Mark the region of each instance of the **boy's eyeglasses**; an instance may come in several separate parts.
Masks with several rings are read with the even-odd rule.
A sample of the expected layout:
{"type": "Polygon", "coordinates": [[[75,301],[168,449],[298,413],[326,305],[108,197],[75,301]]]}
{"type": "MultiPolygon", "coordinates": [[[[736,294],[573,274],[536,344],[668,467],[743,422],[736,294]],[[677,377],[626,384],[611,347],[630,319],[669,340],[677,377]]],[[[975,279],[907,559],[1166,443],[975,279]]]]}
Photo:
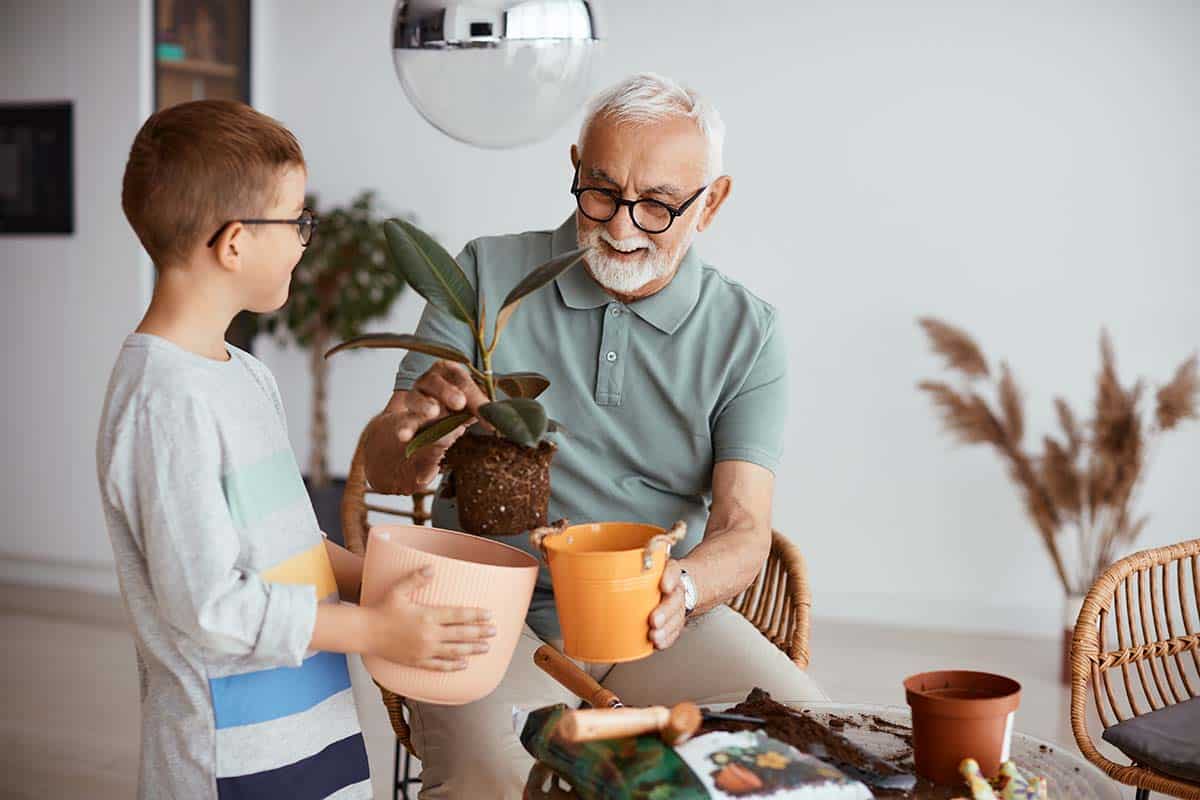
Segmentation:
{"type": "Polygon", "coordinates": [[[227,227],[235,222],[247,225],[256,224],[287,224],[296,225],[302,246],[308,247],[319,221],[318,217],[310,208],[305,208],[297,219],[247,219],[231,220],[224,223],[207,242],[207,247],[213,247],[219,237],[227,227]]]}

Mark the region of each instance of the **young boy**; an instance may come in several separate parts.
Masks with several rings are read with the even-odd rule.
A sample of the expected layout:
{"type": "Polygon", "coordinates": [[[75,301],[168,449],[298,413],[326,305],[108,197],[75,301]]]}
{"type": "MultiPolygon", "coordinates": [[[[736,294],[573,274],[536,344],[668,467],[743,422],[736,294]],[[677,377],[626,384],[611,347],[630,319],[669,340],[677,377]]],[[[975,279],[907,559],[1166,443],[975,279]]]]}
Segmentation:
{"type": "Polygon", "coordinates": [[[122,592],[135,628],[143,714],[140,798],[370,798],[367,761],[343,653],[368,653],[425,669],[465,669],[467,656],[485,651],[494,631],[484,610],[418,607],[407,598],[429,579],[427,573],[410,575],[378,606],[362,607],[338,602],[358,599],[362,560],[322,538],[290,447],[277,385],[265,365],[224,341],[224,332],[237,312],[271,312],[286,302],[290,276],[317,224],[304,207],[306,166],[296,138],[277,122],[240,103],[199,100],[162,111],[149,118],[135,138],[125,170],[122,199],[125,215],[156,265],[157,282],[150,308],[117,357],[103,413],[97,449],[98,476],[122,592]]]}

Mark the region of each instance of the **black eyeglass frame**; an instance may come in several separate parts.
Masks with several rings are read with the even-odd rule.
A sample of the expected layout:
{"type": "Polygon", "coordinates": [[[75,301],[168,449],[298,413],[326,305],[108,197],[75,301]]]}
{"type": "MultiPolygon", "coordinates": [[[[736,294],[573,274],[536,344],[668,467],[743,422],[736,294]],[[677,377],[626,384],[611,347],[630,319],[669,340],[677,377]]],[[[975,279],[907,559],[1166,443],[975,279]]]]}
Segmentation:
{"type": "Polygon", "coordinates": [[[304,208],[300,216],[294,219],[244,219],[230,220],[224,223],[220,227],[206,243],[206,247],[213,247],[220,236],[228,226],[236,222],[246,225],[269,224],[290,224],[296,226],[302,247],[306,247],[310,244],[318,226],[319,217],[311,208],[304,208]],[[309,234],[306,240],[302,232],[302,226],[307,222],[309,226],[309,234]]]}
{"type": "Polygon", "coordinates": [[[631,222],[640,230],[649,234],[660,234],[670,229],[676,219],[684,214],[711,184],[706,184],[701,187],[678,207],[673,207],[663,202],[650,198],[641,198],[637,200],[627,200],[611,190],[595,187],[579,187],[579,167],[576,166],[570,193],[575,197],[578,209],[589,219],[598,222],[607,222],[613,219],[622,207],[627,207],[631,222]],[[663,208],[670,216],[666,226],[657,230],[651,230],[639,224],[635,216],[634,207],[639,204],[647,204],[663,208]],[[614,201],[613,213],[603,218],[592,216],[583,209],[581,195],[588,191],[598,192],[607,196],[614,201]]]}

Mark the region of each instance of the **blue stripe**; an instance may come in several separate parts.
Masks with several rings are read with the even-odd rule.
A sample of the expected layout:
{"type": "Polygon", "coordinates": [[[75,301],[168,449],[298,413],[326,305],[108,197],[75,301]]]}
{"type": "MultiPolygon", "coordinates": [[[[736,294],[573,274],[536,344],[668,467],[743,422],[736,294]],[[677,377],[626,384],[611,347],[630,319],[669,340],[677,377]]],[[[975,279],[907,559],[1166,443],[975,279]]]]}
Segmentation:
{"type": "Polygon", "coordinates": [[[309,709],[328,698],[351,687],[345,655],[339,653],[321,652],[310,657],[298,668],[284,667],[229,676],[209,680],[217,729],[261,723],[292,715],[309,709]]]}
{"type": "Polygon", "coordinates": [[[331,745],[315,755],[281,768],[242,776],[217,779],[218,800],[276,800],[281,797],[290,800],[320,800],[346,787],[369,779],[369,769],[362,734],[356,734],[331,745]]]}

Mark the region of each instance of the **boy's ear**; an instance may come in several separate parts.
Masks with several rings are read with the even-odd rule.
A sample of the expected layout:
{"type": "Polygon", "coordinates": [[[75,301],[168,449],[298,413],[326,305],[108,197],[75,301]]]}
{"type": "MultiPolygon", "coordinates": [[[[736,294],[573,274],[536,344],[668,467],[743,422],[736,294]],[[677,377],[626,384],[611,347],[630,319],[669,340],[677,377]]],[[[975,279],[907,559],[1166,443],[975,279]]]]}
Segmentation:
{"type": "Polygon", "coordinates": [[[238,272],[241,267],[241,259],[242,245],[247,234],[246,226],[239,222],[235,221],[228,224],[213,246],[214,254],[218,263],[221,268],[231,272],[238,272]]]}

